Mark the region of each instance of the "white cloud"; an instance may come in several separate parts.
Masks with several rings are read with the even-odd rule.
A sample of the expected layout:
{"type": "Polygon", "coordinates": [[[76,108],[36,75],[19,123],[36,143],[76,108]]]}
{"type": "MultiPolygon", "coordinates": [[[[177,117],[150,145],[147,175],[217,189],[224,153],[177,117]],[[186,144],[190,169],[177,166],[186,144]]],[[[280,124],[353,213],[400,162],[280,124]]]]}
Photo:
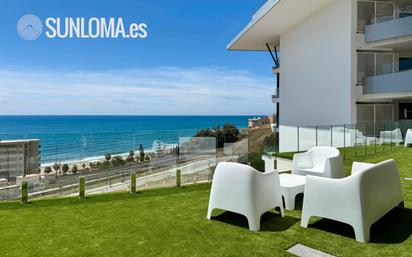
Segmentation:
{"type": "Polygon", "coordinates": [[[177,67],[158,67],[160,68],[99,71],[62,71],[39,69],[0,69],[0,114],[4,115],[21,114],[94,114],[167,115],[178,114],[182,115],[233,114],[268,114],[273,112],[274,108],[270,100],[270,96],[275,86],[274,80],[269,77],[262,77],[244,70],[234,70],[218,67],[181,68],[177,67]]]}

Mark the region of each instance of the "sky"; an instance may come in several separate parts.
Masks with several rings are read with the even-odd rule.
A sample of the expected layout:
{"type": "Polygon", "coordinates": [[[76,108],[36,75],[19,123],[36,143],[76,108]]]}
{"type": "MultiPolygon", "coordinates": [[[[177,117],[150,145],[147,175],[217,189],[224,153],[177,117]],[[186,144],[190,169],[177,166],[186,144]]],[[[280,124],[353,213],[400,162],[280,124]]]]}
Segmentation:
{"type": "Polygon", "coordinates": [[[227,44],[250,20],[254,12],[263,4],[263,0],[220,0],[199,1],[177,0],[141,1],[123,0],[109,1],[85,0],[57,1],[45,0],[39,1],[18,0],[14,1],[1,1],[0,8],[0,115],[30,114],[129,115],[242,115],[269,114],[275,111],[270,96],[275,86],[274,79],[271,73],[272,61],[268,52],[238,52],[226,50],[227,44]],[[24,14],[35,14],[44,22],[48,17],[85,17],[122,18],[125,23],[146,23],[148,36],[144,39],[109,39],[47,38],[44,33],[36,40],[24,40],[17,33],[17,22],[24,14]]]}

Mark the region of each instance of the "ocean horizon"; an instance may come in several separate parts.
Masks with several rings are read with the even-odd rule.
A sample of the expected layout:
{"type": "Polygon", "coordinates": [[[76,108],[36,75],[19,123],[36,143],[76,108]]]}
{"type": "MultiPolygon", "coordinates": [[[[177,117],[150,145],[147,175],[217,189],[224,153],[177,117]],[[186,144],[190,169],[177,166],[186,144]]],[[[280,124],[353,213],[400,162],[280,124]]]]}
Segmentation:
{"type": "Polygon", "coordinates": [[[145,149],[150,150],[154,140],[159,140],[169,145],[177,144],[180,137],[189,137],[195,135],[199,129],[220,126],[227,124],[232,124],[239,128],[247,128],[249,118],[263,115],[161,115],[155,116],[139,115],[22,115],[1,115],[0,120],[0,140],[29,139],[40,139],[41,149],[41,161],[42,165],[58,162],[65,162],[77,160],[84,160],[103,155],[107,153],[120,154],[133,150],[137,150],[141,143],[145,149]]]}

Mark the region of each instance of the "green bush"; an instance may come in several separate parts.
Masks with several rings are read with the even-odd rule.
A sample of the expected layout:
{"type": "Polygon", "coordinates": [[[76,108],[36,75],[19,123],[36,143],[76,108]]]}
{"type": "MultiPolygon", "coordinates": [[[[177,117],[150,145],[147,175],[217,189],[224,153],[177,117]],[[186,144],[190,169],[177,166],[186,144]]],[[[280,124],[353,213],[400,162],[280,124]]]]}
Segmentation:
{"type": "Polygon", "coordinates": [[[112,158],[111,163],[113,167],[115,167],[120,166],[125,164],[125,160],[120,156],[116,156],[112,158]]]}
{"type": "Polygon", "coordinates": [[[265,164],[263,160],[262,161],[262,156],[263,152],[261,153],[250,153],[249,158],[251,166],[257,170],[261,172],[264,172],[265,166],[265,164]]]}
{"type": "Polygon", "coordinates": [[[45,166],[44,173],[48,174],[52,172],[52,170],[50,166],[47,166],[46,168],[45,166]]]}
{"type": "Polygon", "coordinates": [[[75,164],[74,164],[71,170],[73,174],[76,174],[78,171],[78,166],[75,164]]]}
{"type": "Polygon", "coordinates": [[[64,164],[62,167],[63,174],[64,173],[68,173],[66,172],[70,169],[69,168],[68,164],[64,164]]]}
{"type": "Polygon", "coordinates": [[[211,128],[202,129],[197,132],[195,136],[196,137],[215,137],[217,141],[218,148],[224,147],[224,143],[233,143],[238,141],[239,139],[239,130],[234,125],[230,124],[225,124],[222,129],[219,126],[211,128]]]}

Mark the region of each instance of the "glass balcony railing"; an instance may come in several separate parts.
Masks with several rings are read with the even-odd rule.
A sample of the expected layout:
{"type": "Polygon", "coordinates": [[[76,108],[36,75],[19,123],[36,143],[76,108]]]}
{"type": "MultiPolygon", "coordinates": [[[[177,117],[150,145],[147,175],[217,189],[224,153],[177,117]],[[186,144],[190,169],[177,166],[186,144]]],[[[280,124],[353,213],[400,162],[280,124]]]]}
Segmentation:
{"type": "Polygon", "coordinates": [[[412,2],[408,1],[378,1],[360,0],[358,3],[358,10],[357,29],[358,33],[365,33],[365,41],[369,43],[371,42],[394,38],[406,36],[412,34],[412,2]]]}
{"type": "MultiPolygon", "coordinates": [[[[219,162],[228,161],[254,165],[257,169],[262,170],[263,164],[261,158],[264,142],[272,142],[272,130],[270,124],[263,124],[250,129],[226,126],[196,130],[175,130],[124,132],[120,133],[116,132],[55,134],[1,134],[1,139],[28,139],[33,138],[40,139],[42,145],[40,169],[26,170],[20,170],[17,176],[10,177],[10,171],[0,173],[0,199],[16,199],[20,197],[20,187],[23,180],[28,181],[30,197],[77,195],[80,177],[85,178],[86,194],[94,194],[128,190],[130,186],[130,180],[131,174],[136,174],[136,183],[138,190],[153,188],[175,186],[179,170],[179,180],[181,184],[203,183],[212,179],[214,169],[219,162]]],[[[6,165],[6,161],[0,163],[0,167],[6,165]]],[[[270,152],[271,147],[264,148],[270,152]]]]}
{"type": "Polygon", "coordinates": [[[400,72],[400,59],[398,53],[385,53],[363,52],[357,52],[357,83],[361,85],[365,82],[366,78],[376,76],[400,72]]]}
{"type": "MultiPolygon", "coordinates": [[[[296,152],[305,151],[315,146],[330,146],[340,148],[346,159],[380,152],[391,151],[402,144],[408,129],[412,127],[412,120],[403,121],[361,122],[357,124],[285,127],[273,130],[269,123],[249,128],[238,129],[231,127],[196,130],[162,131],[144,131],[125,133],[106,132],[89,134],[58,134],[44,136],[42,142],[44,150],[41,154],[42,163],[39,171],[27,171],[25,176],[19,176],[12,178],[0,178],[0,200],[15,199],[20,198],[22,181],[27,181],[29,189],[29,198],[78,195],[80,178],[84,178],[86,195],[130,190],[132,178],[138,190],[210,182],[213,178],[213,172],[219,162],[236,162],[250,165],[263,172],[265,171],[265,163],[262,156],[274,156],[279,149],[277,143],[280,139],[281,152],[296,152]]],[[[275,157],[276,167],[280,170],[287,169],[289,164],[282,158],[275,157]]],[[[39,135],[2,134],[2,138],[32,138],[39,135]]]]}
{"type": "Polygon", "coordinates": [[[311,126],[289,126],[280,128],[280,156],[291,156],[296,152],[306,151],[315,146],[330,146],[340,149],[345,159],[351,160],[357,157],[362,156],[370,155],[381,152],[391,151],[399,147],[404,147],[405,137],[408,129],[412,128],[412,120],[402,120],[398,121],[379,121],[375,122],[371,121],[360,122],[355,124],[342,124],[311,126]]]}

